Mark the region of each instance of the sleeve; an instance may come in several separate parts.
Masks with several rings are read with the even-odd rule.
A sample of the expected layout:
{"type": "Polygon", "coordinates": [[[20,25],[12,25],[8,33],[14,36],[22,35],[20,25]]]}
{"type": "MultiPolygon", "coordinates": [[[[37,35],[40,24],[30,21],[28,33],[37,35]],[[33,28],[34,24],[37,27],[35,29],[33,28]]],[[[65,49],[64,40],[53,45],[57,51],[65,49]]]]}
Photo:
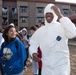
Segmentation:
{"type": "Polygon", "coordinates": [[[1,57],[3,56],[3,54],[0,50],[0,63],[3,63],[3,61],[1,57]]]}
{"type": "Polygon", "coordinates": [[[19,43],[21,44],[17,43],[19,44],[18,48],[17,52],[18,50],[19,57],[17,61],[16,61],[11,65],[12,69],[15,68],[21,67],[21,65],[24,65],[24,62],[26,58],[26,50],[23,44],[24,43],[19,43]]]}
{"type": "Polygon", "coordinates": [[[1,57],[3,56],[3,50],[2,52],[3,48],[4,42],[3,42],[0,49],[0,63],[3,63],[3,61],[1,57]]]}
{"type": "Polygon", "coordinates": [[[65,33],[67,37],[68,38],[72,38],[76,37],[76,27],[75,26],[68,17],[62,17],[60,20],[60,22],[62,26],[64,29],[65,33]]]}
{"type": "Polygon", "coordinates": [[[39,31],[37,30],[32,36],[30,39],[30,43],[28,44],[30,44],[29,48],[29,52],[32,57],[33,52],[34,53],[37,53],[38,48],[37,50],[38,46],[39,48],[39,31]]]}
{"type": "Polygon", "coordinates": [[[4,41],[4,37],[3,39],[2,35],[0,35],[0,48],[1,50],[1,46],[4,41]]]}

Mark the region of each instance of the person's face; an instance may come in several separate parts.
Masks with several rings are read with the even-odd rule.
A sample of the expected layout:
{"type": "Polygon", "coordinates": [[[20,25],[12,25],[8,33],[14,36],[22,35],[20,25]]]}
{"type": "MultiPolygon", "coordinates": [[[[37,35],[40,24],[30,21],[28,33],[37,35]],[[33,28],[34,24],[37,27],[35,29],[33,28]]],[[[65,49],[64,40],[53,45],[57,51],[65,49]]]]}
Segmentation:
{"type": "Polygon", "coordinates": [[[24,31],[23,29],[22,34],[25,35],[26,33],[25,29],[24,31]]]}
{"type": "Polygon", "coordinates": [[[17,34],[17,33],[15,28],[10,28],[7,34],[8,38],[15,38],[17,34]]]}
{"type": "Polygon", "coordinates": [[[54,17],[55,16],[51,13],[46,13],[45,17],[47,22],[49,23],[52,22],[52,21],[54,17]]]}
{"type": "Polygon", "coordinates": [[[30,32],[31,35],[33,35],[35,31],[31,29],[30,32]]]}

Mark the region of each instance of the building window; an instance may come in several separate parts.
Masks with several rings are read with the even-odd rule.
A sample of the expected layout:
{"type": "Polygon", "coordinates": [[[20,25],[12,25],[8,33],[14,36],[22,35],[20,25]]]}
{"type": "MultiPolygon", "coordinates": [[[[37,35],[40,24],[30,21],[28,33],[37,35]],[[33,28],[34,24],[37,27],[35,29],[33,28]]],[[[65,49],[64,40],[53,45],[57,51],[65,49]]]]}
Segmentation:
{"type": "Polygon", "coordinates": [[[69,9],[62,9],[62,13],[67,15],[68,13],[69,15],[69,9]]]}
{"type": "Polygon", "coordinates": [[[6,19],[8,18],[4,17],[2,19],[2,25],[7,25],[8,20],[6,19]]]}
{"type": "Polygon", "coordinates": [[[37,17],[37,23],[40,23],[44,21],[44,17],[37,17]]]}
{"type": "Polygon", "coordinates": [[[19,20],[15,19],[13,21],[16,27],[17,25],[18,27],[18,21],[19,20]]]}
{"type": "Polygon", "coordinates": [[[44,11],[44,7],[37,7],[37,13],[43,13],[44,11]]]}
{"type": "Polygon", "coordinates": [[[20,6],[20,12],[27,12],[27,6],[20,6]]]}
{"type": "Polygon", "coordinates": [[[20,17],[20,22],[25,23],[27,23],[28,19],[27,17],[20,17]]]}
{"type": "Polygon", "coordinates": [[[7,8],[2,8],[2,14],[6,15],[7,13],[7,8]]]}
{"type": "Polygon", "coordinates": [[[13,15],[17,15],[17,8],[12,8],[12,13],[13,15]]]}

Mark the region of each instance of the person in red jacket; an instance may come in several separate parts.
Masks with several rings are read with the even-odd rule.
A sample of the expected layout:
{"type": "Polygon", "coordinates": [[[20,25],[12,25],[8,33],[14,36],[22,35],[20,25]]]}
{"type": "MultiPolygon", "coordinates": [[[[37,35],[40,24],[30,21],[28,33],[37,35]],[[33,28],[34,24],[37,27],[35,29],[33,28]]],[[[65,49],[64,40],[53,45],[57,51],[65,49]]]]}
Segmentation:
{"type": "MultiPolygon", "coordinates": [[[[38,75],[41,75],[42,63],[42,61],[41,60],[38,62],[39,70],[38,75]]],[[[37,54],[38,52],[38,57],[41,59],[42,57],[42,53],[40,49],[40,47],[38,47],[38,51],[37,54]]]]}
{"type": "MultiPolygon", "coordinates": [[[[42,65],[42,61],[41,60],[38,62],[39,70],[38,75],[41,75],[42,65]]],[[[40,59],[42,58],[42,53],[40,49],[40,47],[38,47],[38,52],[37,50],[38,56],[40,59]]],[[[41,22],[40,27],[44,26],[46,24],[43,22],[41,22]]]]}

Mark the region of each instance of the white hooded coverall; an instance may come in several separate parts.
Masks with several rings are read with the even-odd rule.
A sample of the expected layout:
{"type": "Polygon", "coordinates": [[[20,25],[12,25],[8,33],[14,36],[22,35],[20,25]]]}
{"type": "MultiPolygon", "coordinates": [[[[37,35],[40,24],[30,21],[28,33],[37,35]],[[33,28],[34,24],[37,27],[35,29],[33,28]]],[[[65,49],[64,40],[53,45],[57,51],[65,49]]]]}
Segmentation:
{"type": "Polygon", "coordinates": [[[54,18],[51,23],[47,23],[46,18],[45,21],[45,26],[39,28],[33,35],[30,40],[30,44],[29,51],[31,55],[31,57],[33,53],[37,53],[37,49],[39,46],[42,52],[42,60],[41,58],[42,62],[42,75],[70,75],[70,63],[69,54],[68,43],[68,39],[70,39],[76,36],[76,28],[74,24],[72,23],[70,19],[66,17],[62,17],[60,20],[60,23],[59,23],[55,20],[57,20],[57,17],[53,10],[52,11],[51,6],[55,5],[53,4],[49,4],[45,7],[44,11],[44,15],[45,17],[46,13],[51,12],[49,13],[53,13],[54,17],[54,18]],[[58,41],[57,39],[58,36],[62,39],[58,41]]]}

